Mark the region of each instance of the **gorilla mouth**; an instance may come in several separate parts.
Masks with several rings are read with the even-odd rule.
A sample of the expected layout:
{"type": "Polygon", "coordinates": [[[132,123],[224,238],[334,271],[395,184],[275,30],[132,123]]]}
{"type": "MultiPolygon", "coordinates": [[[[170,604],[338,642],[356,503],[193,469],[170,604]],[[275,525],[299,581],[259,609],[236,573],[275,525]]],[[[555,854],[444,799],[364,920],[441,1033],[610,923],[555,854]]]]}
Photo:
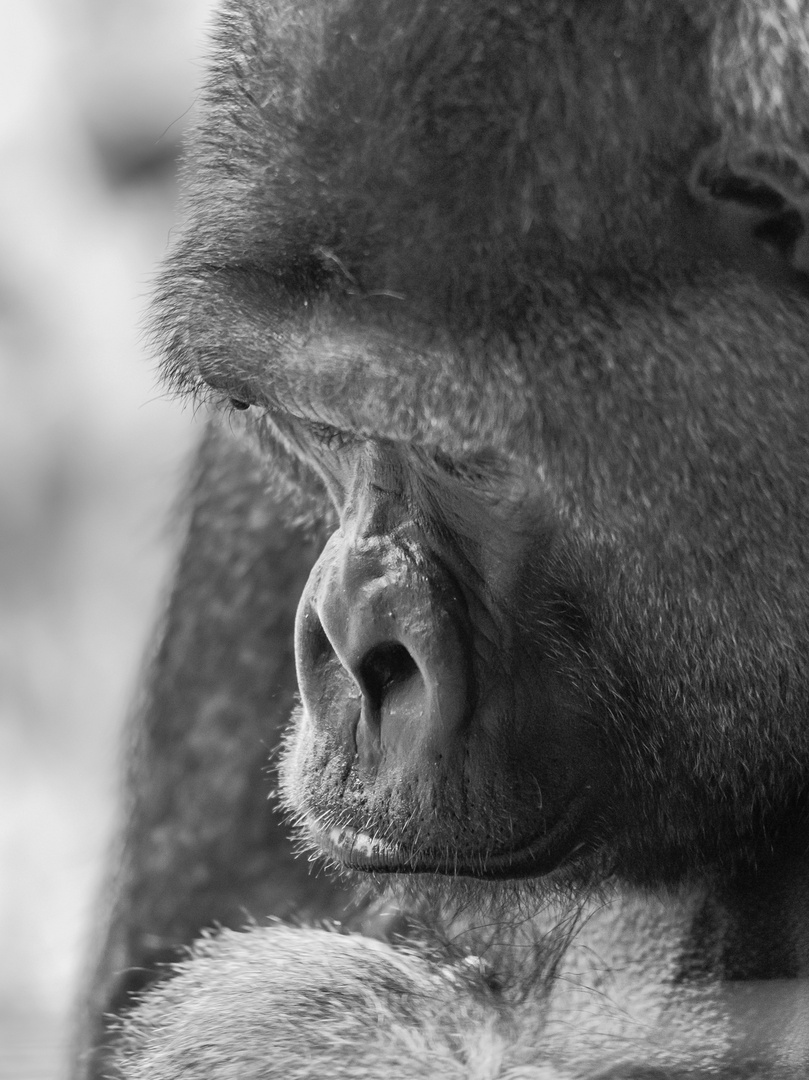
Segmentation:
{"type": "Polygon", "coordinates": [[[581,850],[583,844],[574,838],[575,824],[579,817],[576,804],[549,830],[525,844],[510,850],[497,852],[485,851],[453,855],[442,854],[414,854],[404,847],[348,826],[335,826],[325,830],[311,817],[307,822],[308,832],[321,853],[347,870],[387,874],[433,874],[457,877],[470,877],[486,880],[501,880],[542,876],[557,869],[581,850]]]}

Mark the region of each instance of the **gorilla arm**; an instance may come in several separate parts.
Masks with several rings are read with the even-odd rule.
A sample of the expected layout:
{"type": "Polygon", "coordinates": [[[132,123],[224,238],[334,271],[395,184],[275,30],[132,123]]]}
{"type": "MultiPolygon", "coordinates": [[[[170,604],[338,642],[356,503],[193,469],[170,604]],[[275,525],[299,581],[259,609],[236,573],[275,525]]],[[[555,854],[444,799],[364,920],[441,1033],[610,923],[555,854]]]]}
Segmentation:
{"type": "Polygon", "coordinates": [[[205,1076],[208,1080],[319,1077],[388,1077],[406,1080],[495,1076],[489,1067],[506,1049],[497,1031],[497,1009],[467,989],[460,977],[455,980],[414,953],[399,951],[358,935],[342,936],[319,931],[277,927],[198,941],[191,961],[180,966],[176,975],[149,995],[124,1026],[119,1063],[122,1080],[196,1080],[205,1076]]]}
{"type": "Polygon", "coordinates": [[[775,1080],[801,1080],[809,1055],[809,1032],[804,1021],[809,1000],[809,984],[749,982],[733,988],[708,980],[679,982],[670,978],[679,961],[677,942],[688,908],[644,899],[589,909],[570,947],[564,933],[533,937],[530,923],[513,932],[508,946],[500,941],[494,966],[489,955],[412,942],[399,948],[360,936],[277,926],[203,938],[170,978],[145,995],[142,1004],[122,1021],[115,1076],[123,1080],[246,1080],[389,1077],[399,1080],[628,1080],[736,1079],[749,1075],[775,1080]]]}

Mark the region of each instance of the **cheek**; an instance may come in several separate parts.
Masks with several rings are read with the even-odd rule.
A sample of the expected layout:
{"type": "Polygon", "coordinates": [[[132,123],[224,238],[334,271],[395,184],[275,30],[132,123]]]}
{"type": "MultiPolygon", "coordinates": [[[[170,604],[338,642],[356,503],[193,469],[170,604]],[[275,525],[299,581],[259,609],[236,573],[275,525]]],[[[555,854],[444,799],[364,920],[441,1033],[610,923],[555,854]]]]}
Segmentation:
{"type": "Polygon", "coordinates": [[[516,694],[514,731],[510,741],[511,760],[503,766],[503,774],[529,772],[535,779],[545,807],[551,814],[571,800],[585,795],[602,805],[610,782],[615,775],[609,747],[603,737],[603,731],[587,701],[584,691],[579,689],[580,673],[562,672],[546,657],[521,668],[516,694]]]}

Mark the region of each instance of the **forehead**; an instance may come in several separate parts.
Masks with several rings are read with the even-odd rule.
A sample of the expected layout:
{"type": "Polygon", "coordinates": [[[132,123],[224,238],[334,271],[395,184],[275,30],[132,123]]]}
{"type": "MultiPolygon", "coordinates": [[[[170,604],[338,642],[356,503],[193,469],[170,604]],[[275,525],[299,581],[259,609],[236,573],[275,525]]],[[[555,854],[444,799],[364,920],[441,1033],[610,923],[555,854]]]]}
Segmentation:
{"type": "Polygon", "coordinates": [[[706,411],[719,405],[721,382],[750,374],[749,358],[766,354],[761,315],[772,304],[764,295],[717,280],[661,280],[673,195],[699,144],[711,131],[709,20],[688,15],[706,7],[668,0],[526,1],[497,7],[479,0],[314,0],[306,5],[261,1],[222,16],[214,71],[188,157],[187,222],[162,278],[154,318],[169,378],[186,387],[208,386],[341,427],[463,452],[494,447],[531,458],[552,441],[570,443],[573,431],[626,432],[665,402],[676,426],[678,401],[704,399],[706,411]]]}

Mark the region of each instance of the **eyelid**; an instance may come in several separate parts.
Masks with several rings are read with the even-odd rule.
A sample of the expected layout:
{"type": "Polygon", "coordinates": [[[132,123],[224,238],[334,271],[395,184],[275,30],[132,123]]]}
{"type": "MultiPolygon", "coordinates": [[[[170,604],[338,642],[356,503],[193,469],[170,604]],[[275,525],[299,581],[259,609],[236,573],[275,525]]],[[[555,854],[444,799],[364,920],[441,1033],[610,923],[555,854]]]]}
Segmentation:
{"type": "Polygon", "coordinates": [[[335,427],[324,422],[307,420],[305,424],[308,432],[318,444],[327,448],[337,450],[342,449],[359,441],[358,437],[353,433],[335,427]]]}
{"type": "Polygon", "coordinates": [[[464,459],[453,458],[439,450],[433,452],[431,456],[432,464],[441,474],[462,480],[486,481],[496,481],[502,474],[502,467],[498,467],[489,459],[482,457],[471,457],[464,459]]]}
{"type": "Polygon", "coordinates": [[[360,439],[355,434],[325,422],[314,419],[289,410],[270,407],[264,411],[265,418],[275,429],[303,449],[306,444],[329,448],[340,448],[360,439]]]}

